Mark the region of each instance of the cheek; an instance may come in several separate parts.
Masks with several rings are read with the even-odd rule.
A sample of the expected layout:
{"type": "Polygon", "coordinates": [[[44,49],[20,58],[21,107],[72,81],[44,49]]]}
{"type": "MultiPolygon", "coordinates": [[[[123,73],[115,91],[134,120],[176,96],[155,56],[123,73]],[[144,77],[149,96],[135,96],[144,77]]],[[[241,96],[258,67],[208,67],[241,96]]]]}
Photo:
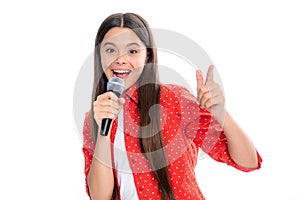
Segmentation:
{"type": "Polygon", "coordinates": [[[139,78],[143,71],[144,67],[142,66],[138,68],[134,71],[134,76],[136,80],[139,79],[139,78]]]}
{"type": "Polygon", "coordinates": [[[101,56],[101,62],[103,70],[104,70],[108,67],[110,66],[113,61],[113,58],[105,56],[101,56]]]}
{"type": "Polygon", "coordinates": [[[104,59],[103,60],[101,56],[101,61],[102,69],[107,78],[109,79],[111,75],[110,76],[110,71],[108,67],[110,66],[108,65],[110,65],[108,61],[104,59]]]}
{"type": "Polygon", "coordinates": [[[139,57],[133,60],[132,60],[131,64],[132,62],[133,66],[137,67],[141,67],[145,65],[146,59],[146,55],[142,55],[144,56],[139,56],[139,57]]]}

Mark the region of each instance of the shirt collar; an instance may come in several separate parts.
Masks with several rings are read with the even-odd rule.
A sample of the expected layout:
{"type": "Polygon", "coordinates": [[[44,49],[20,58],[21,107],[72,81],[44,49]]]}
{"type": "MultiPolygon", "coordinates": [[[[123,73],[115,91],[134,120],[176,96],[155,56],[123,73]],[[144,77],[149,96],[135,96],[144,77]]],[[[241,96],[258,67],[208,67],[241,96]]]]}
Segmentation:
{"type": "Polygon", "coordinates": [[[137,84],[132,85],[130,88],[127,89],[123,95],[124,98],[132,101],[137,105],[138,105],[138,97],[137,88],[137,84]]]}

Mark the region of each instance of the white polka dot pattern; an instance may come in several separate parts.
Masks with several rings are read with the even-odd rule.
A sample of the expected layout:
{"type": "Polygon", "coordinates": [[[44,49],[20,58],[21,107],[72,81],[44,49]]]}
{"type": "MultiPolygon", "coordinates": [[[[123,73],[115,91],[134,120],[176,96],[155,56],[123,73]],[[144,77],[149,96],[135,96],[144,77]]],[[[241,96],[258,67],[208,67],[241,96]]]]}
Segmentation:
{"type": "MultiPolygon", "coordinates": [[[[230,157],[227,147],[227,141],[222,129],[210,113],[206,110],[200,107],[195,97],[186,89],[182,87],[173,85],[161,85],[160,113],[160,119],[162,130],[161,129],[164,145],[163,149],[166,153],[171,182],[175,195],[178,200],[193,199],[205,199],[198,186],[194,170],[197,162],[198,154],[198,149],[200,148],[215,160],[226,163],[242,171],[249,171],[254,170],[242,167],[236,164],[230,157]]],[[[157,184],[152,173],[147,160],[142,153],[139,147],[138,135],[139,127],[139,118],[137,110],[137,96],[136,87],[131,87],[124,96],[126,102],[124,106],[124,136],[126,149],[128,158],[133,175],[136,189],[140,199],[160,199],[160,195],[157,184]]],[[[84,144],[83,151],[85,158],[85,174],[87,176],[93,155],[94,144],[91,139],[90,134],[88,115],[87,114],[83,131],[84,137],[84,144]]],[[[111,140],[113,143],[118,124],[114,123],[111,134],[111,140]]]]}

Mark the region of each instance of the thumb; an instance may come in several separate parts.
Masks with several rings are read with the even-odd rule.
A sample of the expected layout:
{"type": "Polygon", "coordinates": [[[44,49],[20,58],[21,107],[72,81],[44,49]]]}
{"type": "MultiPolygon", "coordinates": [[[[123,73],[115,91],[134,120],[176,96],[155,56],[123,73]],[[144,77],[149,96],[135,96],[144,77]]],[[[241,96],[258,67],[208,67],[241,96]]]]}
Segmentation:
{"type": "Polygon", "coordinates": [[[206,81],[204,82],[209,83],[213,82],[214,72],[214,65],[210,65],[208,69],[207,76],[206,77],[206,81]]]}

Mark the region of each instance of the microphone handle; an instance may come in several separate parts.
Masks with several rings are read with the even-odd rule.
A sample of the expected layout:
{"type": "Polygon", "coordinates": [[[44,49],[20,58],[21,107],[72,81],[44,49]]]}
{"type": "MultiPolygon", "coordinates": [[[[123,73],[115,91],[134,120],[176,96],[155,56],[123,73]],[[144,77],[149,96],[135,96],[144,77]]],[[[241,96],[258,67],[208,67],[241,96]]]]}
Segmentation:
{"type": "Polygon", "coordinates": [[[102,121],[100,133],[100,135],[105,136],[107,136],[109,131],[112,120],[113,119],[106,118],[105,117],[102,121]]]}
{"type": "MultiPolygon", "coordinates": [[[[100,133],[100,135],[105,136],[107,136],[109,131],[112,120],[113,119],[106,118],[105,117],[102,121],[100,133]]],[[[109,90],[110,91],[114,93],[117,97],[120,97],[121,94],[115,91],[109,90]]]]}

